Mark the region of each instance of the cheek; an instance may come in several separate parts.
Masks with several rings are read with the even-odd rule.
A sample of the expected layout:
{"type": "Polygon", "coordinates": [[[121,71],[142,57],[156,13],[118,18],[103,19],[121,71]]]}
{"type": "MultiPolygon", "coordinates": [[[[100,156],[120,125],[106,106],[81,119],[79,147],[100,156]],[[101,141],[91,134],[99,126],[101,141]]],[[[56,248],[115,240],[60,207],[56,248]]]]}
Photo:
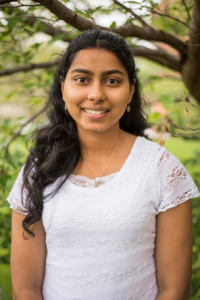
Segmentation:
{"type": "Polygon", "coordinates": [[[128,89],[123,89],[119,90],[115,90],[112,95],[112,99],[114,100],[114,104],[117,108],[118,107],[126,106],[129,101],[129,97],[130,93],[126,90],[128,89]]]}
{"type": "Polygon", "coordinates": [[[65,86],[65,89],[63,93],[63,100],[67,103],[71,105],[76,105],[80,103],[81,101],[82,96],[83,96],[78,89],[72,88],[73,87],[67,88],[67,86],[65,86]]]}

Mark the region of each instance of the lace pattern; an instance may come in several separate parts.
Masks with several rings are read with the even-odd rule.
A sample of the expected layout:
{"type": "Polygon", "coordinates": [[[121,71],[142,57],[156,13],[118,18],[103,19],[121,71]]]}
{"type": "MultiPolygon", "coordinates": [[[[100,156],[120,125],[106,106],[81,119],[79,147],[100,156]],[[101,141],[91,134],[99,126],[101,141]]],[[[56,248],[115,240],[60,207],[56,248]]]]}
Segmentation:
{"type": "Polygon", "coordinates": [[[185,169],[181,166],[179,165],[175,167],[171,173],[167,176],[166,180],[163,191],[168,191],[168,192],[174,189],[179,182],[184,181],[187,177],[187,173],[185,169]]]}
{"type": "Polygon", "coordinates": [[[158,212],[164,211],[168,209],[176,206],[184,202],[189,199],[196,197],[200,195],[197,188],[194,183],[191,177],[182,164],[170,153],[166,150],[162,148],[158,149],[162,152],[161,156],[158,162],[158,166],[157,179],[161,178],[161,183],[160,204],[158,210],[158,212]]]}
{"type": "Polygon", "coordinates": [[[97,269],[90,272],[84,272],[84,270],[81,272],[73,269],[69,270],[59,268],[54,264],[46,264],[47,272],[50,270],[54,274],[59,278],[67,282],[72,286],[84,286],[88,288],[93,287],[101,287],[110,286],[114,287],[120,284],[127,283],[128,281],[132,282],[134,280],[138,280],[142,278],[145,270],[145,276],[148,276],[150,274],[154,274],[155,270],[155,265],[153,260],[152,262],[152,258],[148,258],[143,262],[137,262],[132,266],[128,268],[121,269],[117,271],[109,271],[101,270],[97,269]]]}
{"type": "MultiPolygon", "coordinates": [[[[51,231],[64,230],[67,226],[68,230],[79,228],[79,229],[88,228],[99,228],[103,229],[109,226],[115,226],[117,230],[117,228],[122,226],[129,225],[137,224],[138,225],[148,223],[155,217],[153,213],[154,212],[150,212],[149,208],[141,207],[136,208],[132,207],[127,208],[129,209],[125,208],[101,209],[101,213],[98,209],[88,209],[80,212],[68,213],[64,211],[59,213],[59,218],[53,218],[52,222],[52,226],[51,231]]],[[[45,225],[48,226],[48,224],[45,225]]]]}
{"type": "MultiPolygon", "coordinates": [[[[143,288],[145,287],[134,287],[132,288],[132,292],[127,294],[123,296],[106,296],[102,297],[100,293],[96,294],[95,296],[95,300],[140,300],[138,299],[146,300],[155,299],[157,295],[158,291],[156,279],[152,282],[150,282],[146,285],[146,289],[143,288]]],[[[78,297],[66,297],[65,293],[56,290],[55,287],[49,286],[47,287],[43,287],[43,296],[45,300],[56,300],[53,295],[57,295],[58,300],[94,300],[94,296],[89,297],[85,298],[84,296],[78,297]]]]}
{"type": "Polygon", "coordinates": [[[121,254],[123,257],[125,252],[127,255],[139,253],[148,249],[150,244],[151,240],[155,238],[155,231],[150,234],[145,236],[141,236],[133,238],[130,235],[128,239],[122,240],[110,240],[112,239],[106,240],[91,241],[83,242],[69,242],[67,243],[63,240],[55,241],[51,239],[47,239],[46,244],[47,242],[47,249],[54,252],[58,255],[61,255],[67,257],[75,257],[73,256],[80,257],[88,258],[95,257],[111,257],[114,255],[120,256],[121,254]],[[135,244],[137,244],[137,248],[135,248],[135,244]]]}
{"type": "Polygon", "coordinates": [[[23,214],[28,214],[28,210],[27,210],[25,201],[27,196],[27,191],[24,189],[22,195],[23,178],[23,172],[24,166],[19,173],[19,174],[9,195],[7,199],[7,200],[10,204],[10,207],[15,210],[23,214]],[[23,194],[23,203],[22,200],[22,196],[23,194]]]}
{"type": "MultiPolygon", "coordinates": [[[[95,179],[91,179],[87,177],[81,175],[77,175],[71,174],[68,179],[74,184],[78,186],[84,187],[87,188],[97,188],[94,186],[95,180],[95,179]]],[[[119,172],[116,172],[109,175],[101,177],[97,177],[96,176],[96,180],[98,180],[99,184],[97,187],[105,184],[113,179],[118,173],[119,172]]]]}

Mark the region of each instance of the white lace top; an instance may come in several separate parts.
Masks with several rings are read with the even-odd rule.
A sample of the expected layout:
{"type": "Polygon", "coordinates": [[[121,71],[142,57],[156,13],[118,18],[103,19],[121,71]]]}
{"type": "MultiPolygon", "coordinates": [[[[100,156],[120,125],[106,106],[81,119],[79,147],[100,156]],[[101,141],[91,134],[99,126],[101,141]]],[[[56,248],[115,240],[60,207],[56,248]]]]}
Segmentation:
{"type": "MultiPolygon", "coordinates": [[[[176,206],[189,199],[200,195],[192,179],[183,166],[174,156],[156,143],[149,141],[142,137],[138,137],[135,142],[130,154],[119,172],[102,178],[102,184],[95,188],[93,185],[94,181],[85,177],[71,175],[54,197],[45,199],[42,219],[46,233],[47,256],[45,274],[43,285],[43,300],[154,300],[158,292],[156,277],[155,254],[156,216],[159,213],[176,206]]],[[[12,208],[20,212],[22,211],[21,194],[22,173],[21,171],[8,198],[12,208]]],[[[58,181],[45,189],[45,196],[56,187],[58,181]]]]}

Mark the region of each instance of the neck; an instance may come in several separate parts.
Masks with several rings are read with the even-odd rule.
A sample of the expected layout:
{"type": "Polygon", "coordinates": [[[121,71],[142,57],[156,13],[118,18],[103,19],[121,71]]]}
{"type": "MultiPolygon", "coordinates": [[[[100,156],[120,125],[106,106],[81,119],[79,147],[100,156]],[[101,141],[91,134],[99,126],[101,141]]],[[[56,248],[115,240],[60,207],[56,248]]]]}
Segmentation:
{"type": "Polygon", "coordinates": [[[105,132],[92,132],[83,130],[79,128],[78,129],[79,138],[81,153],[82,158],[86,160],[89,160],[86,158],[90,157],[90,161],[92,159],[96,160],[97,156],[99,158],[97,159],[104,161],[106,155],[107,157],[111,155],[119,140],[119,138],[121,134],[121,130],[118,125],[114,128],[110,128],[110,130],[106,130],[105,132]]]}

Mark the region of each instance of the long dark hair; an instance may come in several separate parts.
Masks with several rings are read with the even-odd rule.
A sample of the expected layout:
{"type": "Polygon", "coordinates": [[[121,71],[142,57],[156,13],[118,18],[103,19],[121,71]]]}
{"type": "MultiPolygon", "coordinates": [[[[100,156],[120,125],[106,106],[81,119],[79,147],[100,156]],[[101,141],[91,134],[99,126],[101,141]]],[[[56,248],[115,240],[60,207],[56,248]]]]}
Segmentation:
{"type": "Polygon", "coordinates": [[[29,213],[25,218],[22,225],[25,231],[32,236],[34,236],[30,226],[40,219],[42,214],[44,197],[43,196],[44,189],[49,185],[54,182],[60,177],[62,178],[53,194],[59,190],[68,177],[72,174],[78,163],[80,156],[79,138],[76,123],[67,111],[64,110],[64,102],[62,98],[61,87],[61,82],[64,81],[69,68],[77,52],[82,49],[101,48],[109,50],[116,55],[127,71],[129,79],[130,85],[135,85],[135,91],[130,104],[131,109],[129,113],[126,110],[120,121],[120,128],[135,135],[144,136],[143,131],[147,126],[145,114],[143,110],[142,100],[139,91],[139,82],[137,77],[135,64],[132,52],[123,38],[119,35],[108,31],[96,30],[87,30],[82,33],[73,40],[70,44],[62,58],[57,69],[52,87],[49,96],[52,108],[48,115],[49,121],[48,125],[38,130],[35,134],[36,138],[35,145],[31,150],[26,162],[23,175],[24,179],[22,188],[26,190],[26,198],[25,202],[29,213]]]}

